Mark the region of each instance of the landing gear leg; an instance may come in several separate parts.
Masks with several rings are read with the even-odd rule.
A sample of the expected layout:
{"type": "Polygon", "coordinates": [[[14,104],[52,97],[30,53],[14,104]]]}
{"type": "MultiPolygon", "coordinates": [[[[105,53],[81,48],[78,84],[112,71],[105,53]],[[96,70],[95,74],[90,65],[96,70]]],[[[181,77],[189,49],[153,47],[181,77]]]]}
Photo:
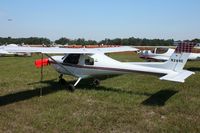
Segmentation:
{"type": "Polygon", "coordinates": [[[63,85],[67,82],[63,79],[63,74],[60,74],[59,79],[59,83],[63,85]]]}
{"type": "Polygon", "coordinates": [[[79,83],[82,78],[81,77],[79,78],[78,79],[75,83],[73,86],[73,84],[69,84],[68,87],[69,90],[73,92],[75,91],[75,86],[79,83]]]}
{"type": "Polygon", "coordinates": [[[62,79],[63,75],[64,74],[60,74],[59,79],[62,79]]]}

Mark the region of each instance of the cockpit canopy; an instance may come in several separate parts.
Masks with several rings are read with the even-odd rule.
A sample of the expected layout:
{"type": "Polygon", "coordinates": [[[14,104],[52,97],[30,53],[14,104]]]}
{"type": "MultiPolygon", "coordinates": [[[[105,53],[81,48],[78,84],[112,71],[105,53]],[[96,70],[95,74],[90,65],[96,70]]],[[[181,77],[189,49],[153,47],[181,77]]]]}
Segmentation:
{"type": "Polygon", "coordinates": [[[78,64],[79,62],[80,54],[71,54],[67,55],[67,56],[64,60],[63,62],[65,63],[74,64],[78,64]]]}
{"type": "Polygon", "coordinates": [[[65,56],[64,59],[63,63],[73,64],[77,65],[75,64],[80,64],[80,62],[82,66],[83,65],[94,65],[94,59],[88,55],[78,54],[69,54],[65,56]],[[81,63],[82,61],[83,59],[84,61],[83,62],[85,62],[83,63],[85,64],[81,63]]]}
{"type": "Polygon", "coordinates": [[[168,50],[168,48],[156,48],[150,51],[153,53],[158,54],[163,54],[167,52],[168,50]]]}

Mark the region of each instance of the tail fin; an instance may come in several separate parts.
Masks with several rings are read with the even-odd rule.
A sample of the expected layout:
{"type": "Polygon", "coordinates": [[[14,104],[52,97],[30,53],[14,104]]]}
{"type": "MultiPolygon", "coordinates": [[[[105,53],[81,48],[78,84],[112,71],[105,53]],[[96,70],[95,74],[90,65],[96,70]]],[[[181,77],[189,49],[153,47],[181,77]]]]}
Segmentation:
{"type": "Polygon", "coordinates": [[[176,49],[175,50],[175,51],[171,56],[167,62],[165,63],[165,67],[168,69],[175,71],[177,71],[177,72],[182,70],[185,65],[192,50],[192,49],[196,44],[197,43],[189,42],[181,42],[183,43],[179,43],[176,49]]]}
{"type": "Polygon", "coordinates": [[[164,64],[165,68],[168,69],[175,71],[173,72],[168,74],[160,78],[162,80],[166,80],[178,82],[184,82],[186,78],[195,73],[190,71],[184,70],[183,69],[183,68],[185,65],[192,50],[192,49],[196,44],[197,43],[187,42],[182,42],[184,43],[180,43],[175,50],[175,51],[171,56],[169,60],[164,64]]]}

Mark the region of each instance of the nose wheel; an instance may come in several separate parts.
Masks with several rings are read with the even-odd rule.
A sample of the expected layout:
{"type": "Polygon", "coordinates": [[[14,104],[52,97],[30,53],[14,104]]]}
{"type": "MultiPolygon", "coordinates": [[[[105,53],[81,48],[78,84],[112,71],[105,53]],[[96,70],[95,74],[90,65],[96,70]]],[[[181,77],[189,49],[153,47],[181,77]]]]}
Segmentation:
{"type": "Polygon", "coordinates": [[[75,86],[73,84],[69,84],[67,87],[69,91],[70,90],[72,92],[76,91],[75,90],[75,86]]]}

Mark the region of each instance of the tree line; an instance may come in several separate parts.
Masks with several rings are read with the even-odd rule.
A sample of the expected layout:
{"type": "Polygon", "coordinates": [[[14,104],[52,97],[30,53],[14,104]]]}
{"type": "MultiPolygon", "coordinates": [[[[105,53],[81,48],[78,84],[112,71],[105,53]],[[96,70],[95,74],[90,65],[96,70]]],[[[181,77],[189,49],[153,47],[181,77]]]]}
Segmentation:
{"type": "MultiPolygon", "coordinates": [[[[85,40],[84,38],[72,39],[71,39],[64,37],[59,38],[61,39],[55,40],[53,43],[50,39],[41,37],[37,37],[21,38],[14,38],[8,37],[6,38],[0,37],[0,45],[9,44],[22,44],[37,45],[42,44],[46,45],[50,45],[54,43],[57,44],[66,45],[102,45],[100,44],[109,45],[122,45],[143,46],[151,45],[154,46],[161,46],[159,45],[165,46],[169,46],[174,44],[174,40],[172,39],[165,40],[163,39],[147,39],[145,38],[143,39],[131,37],[130,38],[126,38],[120,39],[122,38],[109,39],[107,38],[98,42],[94,40],[85,40]]],[[[187,41],[191,41],[195,42],[200,43],[200,39],[194,39],[192,40],[185,40],[187,41]]]]}
{"type": "Polygon", "coordinates": [[[56,44],[67,45],[65,44],[70,45],[94,45],[98,44],[98,42],[94,40],[85,40],[84,38],[72,39],[67,38],[63,37],[57,40],[55,40],[55,42],[56,44]]]}
{"type": "Polygon", "coordinates": [[[0,43],[1,45],[6,44],[31,44],[29,45],[34,44],[44,44],[46,45],[51,43],[51,41],[47,38],[32,37],[26,38],[14,38],[8,37],[6,38],[0,37],[0,43]]]}

